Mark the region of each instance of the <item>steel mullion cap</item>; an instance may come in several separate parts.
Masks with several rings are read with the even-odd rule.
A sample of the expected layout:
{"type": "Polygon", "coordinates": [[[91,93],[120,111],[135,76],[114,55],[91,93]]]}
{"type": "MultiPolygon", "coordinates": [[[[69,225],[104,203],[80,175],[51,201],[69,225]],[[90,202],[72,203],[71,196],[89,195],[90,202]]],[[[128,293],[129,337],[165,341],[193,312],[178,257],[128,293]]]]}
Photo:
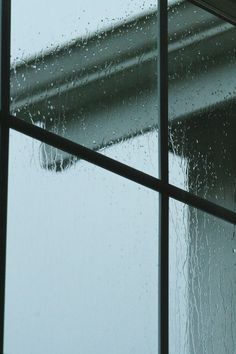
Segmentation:
{"type": "Polygon", "coordinates": [[[235,25],[236,25],[236,4],[235,0],[191,0],[189,1],[193,3],[200,6],[214,14],[235,25]]]}

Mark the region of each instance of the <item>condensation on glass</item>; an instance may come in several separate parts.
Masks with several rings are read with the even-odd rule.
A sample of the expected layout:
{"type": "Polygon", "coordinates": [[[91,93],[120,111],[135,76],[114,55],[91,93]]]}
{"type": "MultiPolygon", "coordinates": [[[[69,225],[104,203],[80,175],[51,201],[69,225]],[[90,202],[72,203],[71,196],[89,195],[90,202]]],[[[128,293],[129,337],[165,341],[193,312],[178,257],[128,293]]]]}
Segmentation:
{"type": "Polygon", "coordinates": [[[235,226],[205,213],[176,201],[170,199],[170,321],[170,354],[176,354],[176,352],[183,354],[197,354],[201,353],[214,354],[222,354],[235,353],[236,313],[235,303],[236,299],[236,249],[235,226]]]}
{"type": "Polygon", "coordinates": [[[235,113],[236,83],[236,29],[231,25],[203,10],[187,2],[183,2],[169,10],[169,126],[170,134],[169,138],[170,152],[170,182],[200,196],[233,210],[236,206],[236,161],[235,157],[236,147],[236,124],[235,113]],[[182,169],[181,177],[176,180],[176,173],[173,167],[177,165],[182,169]]]}
{"type": "MultiPolygon", "coordinates": [[[[111,1],[105,0],[98,2],[91,0],[84,2],[74,0],[58,3],[58,1],[39,1],[13,0],[12,35],[11,106],[12,114],[95,150],[107,154],[106,147],[118,143],[128,143],[132,147],[138,144],[140,151],[144,151],[143,163],[138,163],[136,157],[131,164],[135,167],[151,174],[157,175],[158,171],[157,131],[158,121],[157,96],[157,2],[150,0],[145,2],[128,0],[111,1]],[[155,164],[154,169],[148,169],[144,161],[154,158],[155,164]]],[[[124,155],[119,157],[122,162],[126,162],[125,150],[124,155]]],[[[50,166],[50,161],[46,155],[45,160],[50,166]]]]}
{"type": "Polygon", "coordinates": [[[109,352],[113,354],[148,353],[157,354],[158,347],[158,194],[123,178],[80,160],[72,167],[57,173],[56,163],[49,171],[41,167],[39,148],[40,143],[13,131],[11,132],[10,147],[8,230],[6,281],[5,340],[5,352],[11,354],[47,354],[84,353],[89,354],[109,352]]]}

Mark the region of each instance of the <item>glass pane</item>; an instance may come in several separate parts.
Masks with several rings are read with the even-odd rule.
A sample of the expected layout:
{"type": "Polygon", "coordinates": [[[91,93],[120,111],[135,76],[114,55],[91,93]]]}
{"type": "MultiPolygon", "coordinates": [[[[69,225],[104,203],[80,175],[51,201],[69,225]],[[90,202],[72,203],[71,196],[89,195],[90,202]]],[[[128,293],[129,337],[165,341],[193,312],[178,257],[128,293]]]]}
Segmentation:
{"type": "Polygon", "coordinates": [[[169,14],[169,111],[170,143],[170,182],[200,196],[233,210],[235,210],[236,180],[236,161],[234,157],[236,149],[236,121],[235,117],[236,79],[235,73],[236,65],[235,48],[236,32],[233,26],[189,3],[185,2],[173,7],[169,14]]]}
{"type": "Polygon", "coordinates": [[[7,262],[6,293],[5,352],[9,354],[21,354],[110,353],[114,354],[137,353],[157,353],[158,345],[158,194],[134,183],[80,160],[76,165],[61,171],[44,169],[41,165],[38,142],[15,132],[11,132],[10,153],[7,262]]]}
{"type": "MultiPolygon", "coordinates": [[[[158,121],[157,98],[157,22],[156,1],[130,0],[109,1],[105,0],[97,2],[76,0],[62,1],[12,0],[12,33],[11,108],[12,114],[95,150],[108,154],[106,147],[116,143],[125,144],[134,150],[133,155],[138,154],[143,162],[138,163],[135,155],[133,161],[128,161],[131,165],[146,172],[158,175],[157,129],[158,121]],[[152,169],[145,165],[145,161],[151,159],[155,162],[152,169]],[[139,140],[133,138],[139,135],[139,140]]],[[[126,151],[122,156],[114,157],[126,163],[126,151]]]]}
{"type": "Polygon", "coordinates": [[[170,204],[170,354],[180,353],[185,354],[198,354],[202,353],[213,354],[235,353],[236,313],[236,274],[235,270],[236,260],[236,249],[235,226],[171,199],[170,204]]]}

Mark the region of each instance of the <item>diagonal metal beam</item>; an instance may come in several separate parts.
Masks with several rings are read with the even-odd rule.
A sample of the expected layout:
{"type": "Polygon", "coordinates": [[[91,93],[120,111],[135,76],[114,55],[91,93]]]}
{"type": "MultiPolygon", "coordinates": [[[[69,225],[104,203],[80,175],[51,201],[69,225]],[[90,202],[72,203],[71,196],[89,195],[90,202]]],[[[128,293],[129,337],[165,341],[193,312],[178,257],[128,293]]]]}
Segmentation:
{"type": "Polygon", "coordinates": [[[199,6],[217,16],[228,22],[233,24],[236,25],[236,4],[234,0],[188,0],[191,2],[199,6]]]}
{"type": "Polygon", "coordinates": [[[44,143],[66,152],[104,169],[113,173],[115,173],[121,176],[155,191],[162,193],[172,198],[196,208],[197,208],[209,214],[222,219],[229,223],[236,224],[236,213],[223,207],[217,205],[205,199],[192,194],[170,184],[166,184],[159,179],[138,170],[113,159],[103,155],[95,151],[89,149],[81,145],[59,136],[58,135],[14,117],[9,116],[8,123],[10,128],[44,143]]]}

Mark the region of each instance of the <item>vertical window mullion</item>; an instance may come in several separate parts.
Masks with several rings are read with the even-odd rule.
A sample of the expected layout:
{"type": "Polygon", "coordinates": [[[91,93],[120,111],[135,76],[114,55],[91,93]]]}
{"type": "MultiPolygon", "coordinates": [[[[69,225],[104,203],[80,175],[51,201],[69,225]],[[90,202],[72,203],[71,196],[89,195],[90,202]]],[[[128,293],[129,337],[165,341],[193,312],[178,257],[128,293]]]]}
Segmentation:
{"type": "MultiPolygon", "coordinates": [[[[158,91],[159,113],[159,162],[160,178],[164,184],[168,185],[168,21],[167,10],[168,4],[167,0],[159,0],[158,5],[158,91]]],[[[160,197],[160,242],[159,246],[160,260],[160,293],[159,308],[160,322],[159,330],[160,352],[162,354],[168,354],[169,350],[169,270],[169,244],[168,240],[169,236],[169,198],[167,194],[161,192],[160,197]]]]}
{"type": "Polygon", "coordinates": [[[7,223],[7,197],[8,175],[8,165],[9,143],[9,132],[8,119],[9,113],[10,91],[10,0],[1,0],[1,55],[0,53],[1,61],[1,93],[0,95],[1,99],[0,122],[0,283],[0,353],[4,353],[4,314],[5,292],[5,281],[6,259],[6,245],[7,223]]]}

